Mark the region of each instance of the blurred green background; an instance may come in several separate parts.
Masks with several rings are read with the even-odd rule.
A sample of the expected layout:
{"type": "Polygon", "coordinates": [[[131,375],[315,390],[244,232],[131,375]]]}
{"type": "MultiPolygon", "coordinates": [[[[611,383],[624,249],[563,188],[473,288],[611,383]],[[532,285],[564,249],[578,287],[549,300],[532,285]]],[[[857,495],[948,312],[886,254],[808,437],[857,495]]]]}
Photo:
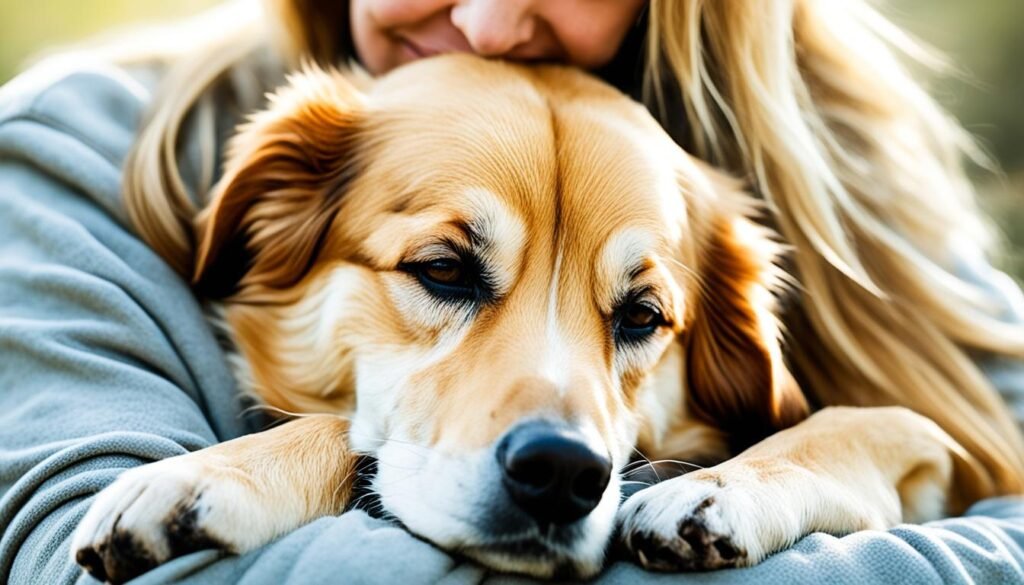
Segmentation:
{"type": "MultiPolygon", "coordinates": [[[[1004,173],[998,176],[978,172],[976,180],[982,194],[982,203],[1006,237],[998,262],[1024,283],[1024,93],[1024,0],[887,0],[881,7],[893,20],[950,57],[959,74],[933,82],[934,93],[958,117],[1000,165],[1004,173]]],[[[191,14],[216,3],[217,0],[0,0],[0,83],[14,75],[31,55],[52,47],[82,40],[98,33],[142,22],[155,22],[191,14]]]]}

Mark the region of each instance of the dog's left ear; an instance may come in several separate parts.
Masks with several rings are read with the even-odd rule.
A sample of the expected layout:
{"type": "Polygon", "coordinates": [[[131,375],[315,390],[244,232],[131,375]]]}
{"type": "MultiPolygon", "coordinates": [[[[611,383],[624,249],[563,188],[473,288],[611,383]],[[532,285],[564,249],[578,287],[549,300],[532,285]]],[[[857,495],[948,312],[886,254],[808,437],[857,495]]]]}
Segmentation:
{"type": "Polygon", "coordinates": [[[683,335],[686,358],[687,393],[688,406],[695,416],[724,430],[735,448],[744,448],[777,431],[798,423],[808,415],[808,406],[805,398],[783,361],[779,328],[775,314],[779,269],[773,264],[781,246],[772,239],[770,231],[747,219],[751,199],[726,180],[715,186],[729,191],[715,195],[716,202],[705,210],[704,226],[698,272],[701,281],[691,320],[683,335]]]}
{"type": "Polygon", "coordinates": [[[234,137],[229,148],[227,170],[216,188],[210,203],[195,219],[197,250],[194,263],[193,286],[206,297],[221,298],[253,285],[282,289],[294,284],[306,274],[340,205],[341,196],[353,171],[353,143],[361,117],[363,96],[339,73],[307,67],[303,72],[289,78],[289,84],[270,97],[271,108],[254,116],[234,137]]]}

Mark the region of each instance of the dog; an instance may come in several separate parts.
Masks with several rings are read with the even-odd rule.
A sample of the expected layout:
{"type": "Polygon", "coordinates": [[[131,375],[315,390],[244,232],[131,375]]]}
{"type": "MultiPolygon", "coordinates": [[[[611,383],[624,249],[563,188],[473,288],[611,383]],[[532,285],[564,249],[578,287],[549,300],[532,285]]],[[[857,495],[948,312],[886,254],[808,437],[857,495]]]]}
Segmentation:
{"type": "Polygon", "coordinates": [[[371,486],[385,512],[421,538],[495,569],[543,578],[594,576],[615,546],[652,571],[706,570],[755,564],[814,530],[836,534],[940,517],[969,503],[952,479],[971,457],[936,424],[904,407],[828,407],[814,413],[784,360],[776,305],[786,277],[776,264],[783,247],[772,232],[753,221],[759,205],[740,183],[683,152],[640,104],[584,73],[555,65],[527,67],[464,56],[441,56],[400,68],[360,91],[339,72],[309,68],[294,76],[233,138],[225,171],[209,204],[196,219],[195,289],[213,300],[238,351],[232,358],[240,386],[268,407],[303,415],[263,432],[129,470],[98,495],[73,536],[72,555],[97,578],[121,582],[183,553],[210,547],[241,554],[323,515],[339,514],[352,500],[358,461],[366,455],[378,462],[371,486]],[[630,469],[648,458],[704,464],[636,492],[630,469]]]}

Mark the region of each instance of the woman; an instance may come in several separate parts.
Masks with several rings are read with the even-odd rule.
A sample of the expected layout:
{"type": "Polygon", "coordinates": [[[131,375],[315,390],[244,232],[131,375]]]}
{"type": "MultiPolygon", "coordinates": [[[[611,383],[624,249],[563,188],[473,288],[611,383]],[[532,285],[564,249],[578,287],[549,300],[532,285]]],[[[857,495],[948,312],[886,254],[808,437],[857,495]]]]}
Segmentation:
{"type": "MultiPolygon", "coordinates": [[[[242,421],[223,358],[195,300],[174,270],[187,273],[192,244],[191,219],[215,180],[220,146],[242,114],[257,108],[288,66],[310,58],[327,65],[356,59],[373,75],[432,53],[456,50],[524,61],[561,61],[585,67],[647,102],[671,134],[690,151],[749,179],[771,206],[773,222],[793,248],[791,267],[808,302],[794,303],[785,319],[798,340],[790,356],[808,390],[828,388],[819,399],[861,405],[905,403],[937,421],[982,463],[996,494],[1019,493],[1024,485],[1024,440],[992,381],[1003,378],[1024,387],[1017,364],[1005,363],[987,380],[980,364],[1024,354],[1017,294],[978,259],[982,233],[959,157],[970,142],[898,64],[890,48],[914,49],[898,32],[860,2],[651,0],[271,0],[263,22],[248,3],[226,8],[168,36],[171,48],[116,67],[102,62],[55,74],[56,64],[28,74],[0,94],[0,341],[0,443],[3,447],[0,576],[15,582],[69,582],[79,575],[67,552],[67,538],[95,493],[126,467],[192,450],[256,429],[256,421],[242,421]],[[834,371],[857,386],[829,388],[834,371]]],[[[1007,579],[1007,566],[1019,571],[1024,526],[995,518],[1016,513],[1010,504],[989,502],[975,509],[984,519],[840,540],[816,536],[742,574],[752,579],[885,578],[869,560],[882,554],[888,574],[1007,579]]],[[[356,514],[315,522],[252,554],[221,560],[210,554],[191,555],[153,571],[151,579],[306,581],[345,574],[381,580],[441,578],[454,566],[450,558],[394,528],[383,528],[356,514]]],[[[638,578],[637,568],[617,565],[607,578],[638,578]]],[[[461,567],[461,577],[480,577],[479,568],[461,567]]]]}

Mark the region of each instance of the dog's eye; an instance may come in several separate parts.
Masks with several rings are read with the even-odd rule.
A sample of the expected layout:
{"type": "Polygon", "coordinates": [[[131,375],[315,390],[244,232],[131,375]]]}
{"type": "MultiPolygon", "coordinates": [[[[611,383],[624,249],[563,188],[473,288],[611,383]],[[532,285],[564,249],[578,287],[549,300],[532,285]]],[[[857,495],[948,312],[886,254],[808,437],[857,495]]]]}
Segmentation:
{"type": "Polygon", "coordinates": [[[647,306],[637,303],[628,306],[624,312],[623,321],[623,325],[633,329],[641,329],[649,327],[654,323],[658,316],[657,311],[647,306]]]}
{"type": "Polygon", "coordinates": [[[658,309],[644,302],[638,301],[631,301],[623,305],[618,311],[617,326],[617,336],[624,342],[639,341],[653,333],[657,328],[664,324],[664,318],[658,309]]]}
{"type": "Polygon", "coordinates": [[[446,260],[436,260],[426,264],[422,270],[423,276],[435,283],[451,286],[457,286],[463,279],[463,268],[460,262],[444,259],[446,260]]]}
{"type": "Polygon", "coordinates": [[[454,300],[459,301],[477,299],[481,293],[480,286],[474,270],[459,259],[439,259],[405,266],[407,271],[415,275],[426,290],[435,296],[444,300],[454,300]]]}

